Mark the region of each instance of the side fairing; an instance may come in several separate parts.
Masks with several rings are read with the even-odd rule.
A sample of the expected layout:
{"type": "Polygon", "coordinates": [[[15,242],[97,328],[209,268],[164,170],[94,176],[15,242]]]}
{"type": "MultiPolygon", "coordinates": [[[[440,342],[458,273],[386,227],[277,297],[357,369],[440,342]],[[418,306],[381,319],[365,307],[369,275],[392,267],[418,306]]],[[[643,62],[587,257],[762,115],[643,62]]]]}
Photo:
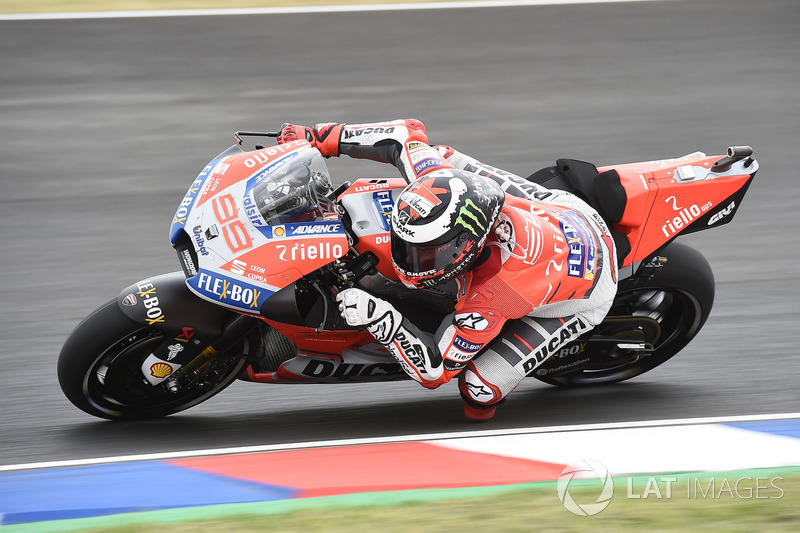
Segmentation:
{"type": "MultiPolygon", "coordinates": [[[[625,266],[644,260],[679,235],[703,230],[730,222],[758,168],[757,160],[739,161],[724,171],[714,171],[714,164],[722,156],[708,156],[698,152],[681,158],[613,166],[618,173],[628,199],[622,219],[613,226],[627,236],[632,248],[626,259],[625,266]]],[[[612,167],[597,169],[602,171],[612,167]]]]}
{"type": "Polygon", "coordinates": [[[225,307],[250,314],[257,314],[269,296],[303,276],[344,255],[348,250],[348,241],[339,217],[321,219],[310,217],[302,220],[272,225],[261,215],[254,197],[254,188],[288,169],[299,160],[319,152],[304,140],[250,152],[226,152],[209,164],[194,183],[180,207],[188,209],[185,215],[179,210],[178,222],[173,222],[173,244],[179,241],[181,231],[188,237],[196,255],[196,268],[188,272],[186,285],[199,297],[225,307]]]}
{"type": "Polygon", "coordinates": [[[359,239],[355,247],[361,254],[371,250],[378,257],[379,261],[376,267],[383,275],[391,279],[398,279],[391,262],[390,227],[390,218],[397,198],[406,185],[404,180],[397,178],[390,179],[359,179],[344,193],[340,196],[339,200],[351,218],[352,233],[359,239]]]}

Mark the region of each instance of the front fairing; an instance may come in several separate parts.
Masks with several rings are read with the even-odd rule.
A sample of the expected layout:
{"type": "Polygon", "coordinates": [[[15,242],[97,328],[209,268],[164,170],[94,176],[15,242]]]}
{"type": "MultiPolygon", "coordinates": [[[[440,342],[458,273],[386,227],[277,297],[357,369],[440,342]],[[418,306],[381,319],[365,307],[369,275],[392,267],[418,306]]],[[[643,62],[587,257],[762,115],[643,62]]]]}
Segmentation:
{"type": "Polygon", "coordinates": [[[179,250],[190,241],[194,264],[186,267],[186,259],[182,258],[189,288],[200,297],[239,311],[256,314],[269,296],[300,278],[347,253],[348,241],[341,222],[325,195],[330,189],[330,182],[324,161],[318,150],[305,141],[298,141],[247,153],[235,146],[221,154],[206,166],[192,185],[177,211],[171,230],[172,243],[179,250]]]}

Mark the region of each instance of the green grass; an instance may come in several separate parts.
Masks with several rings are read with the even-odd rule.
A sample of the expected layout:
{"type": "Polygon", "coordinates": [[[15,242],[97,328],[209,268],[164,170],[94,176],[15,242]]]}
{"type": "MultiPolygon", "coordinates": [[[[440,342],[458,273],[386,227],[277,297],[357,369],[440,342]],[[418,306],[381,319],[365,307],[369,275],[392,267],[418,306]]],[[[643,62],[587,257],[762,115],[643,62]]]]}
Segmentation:
{"type": "MultiPolygon", "coordinates": [[[[641,496],[648,491],[648,478],[635,477],[630,491],[627,479],[615,479],[615,494],[607,508],[595,516],[581,517],[568,512],[558,499],[555,482],[533,483],[515,487],[445,491],[414,491],[288,501],[283,503],[245,504],[246,510],[236,513],[242,506],[222,506],[207,508],[155,512],[114,517],[115,525],[103,522],[104,518],[75,521],[76,530],[107,533],[128,533],[167,530],[171,533],[210,532],[242,533],[259,531],[302,532],[375,532],[388,533],[470,531],[492,532],[565,531],[588,532],[627,532],[658,531],[675,532],[800,531],[800,472],[796,469],[716,474],[713,492],[709,489],[712,478],[708,475],[678,475],[672,486],[671,498],[667,499],[664,483],[659,481],[662,499],[658,499],[651,484],[648,498],[630,499],[628,493],[641,496]],[[750,477],[739,484],[739,495],[735,495],[735,480],[750,477]],[[473,496],[482,491],[484,495],[477,497],[457,497],[466,494],[473,496]],[[125,525],[126,516],[138,522],[125,525]],[[762,487],[756,500],[756,484],[762,487]],[[725,478],[733,495],[725,488],[725,478]]],[[[570,494],[577,503],[593,503],[600,492],[599,481],[589,480],[570,484],[570,494]]],[[[26,531],[59,531],[30,524],[26,531]]]]}
{"type": "Polygon", "coordinates": [[[228,0],[92,0],[0,0],[0,14],[39,13],[114,11],[141,10],[205,9],[226,8],[251,8],[353,4],[402,3],[422,2],[434,0],[228,0]]]}

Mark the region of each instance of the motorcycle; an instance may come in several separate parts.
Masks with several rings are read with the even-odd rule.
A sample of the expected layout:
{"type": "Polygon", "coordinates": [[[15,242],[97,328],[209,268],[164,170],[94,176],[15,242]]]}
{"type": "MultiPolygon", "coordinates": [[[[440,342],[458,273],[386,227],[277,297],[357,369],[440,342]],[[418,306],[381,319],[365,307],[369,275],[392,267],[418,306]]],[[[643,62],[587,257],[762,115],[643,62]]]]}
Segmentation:
{"type": "MultiPolygon", "coordinates": [[[[365,330],[348,326],[340,316],[335,299],[336,292],[355,285],[385,299],[424,330],[431,332],[454,307],[455,291],[449,284],[424,290],[406,288],[396,278],[390,256],[390,216],[398,196],[407,183],[402,178],[360,179],[333,188],[320,152],[304,141],[245,149],[243,136],[277,136],[268,132],[236,132],[236,143],[209,162],[194,180],[177,208],[169,234],[182,270],[135,282],[83,320],[67,338],[58,359],[58,379],[64,394],[77,408],[100,418],[116,420],[151,419],[183,411],[214,396],[237,379],[262,383],[351,383],[409,379],[394,358],[365,330]]],[[[676,238],[689,233],[721,226],[732,221],[759,166],[750,147],[735,146],[719,157],[698,152],[678,158],[601,167],[565,158],[525,178],[549,188],[571,191],[594,206],[612,231],[619,257],[618,292],[607,318],[588,333],[559,349],[542,349],[530,358],[527,375],[556,386],[575,386],[619,382],[641,374],[669,360],[697,335],[711,312],[715,292],[714,275],[703,254],[676,238]]]]}

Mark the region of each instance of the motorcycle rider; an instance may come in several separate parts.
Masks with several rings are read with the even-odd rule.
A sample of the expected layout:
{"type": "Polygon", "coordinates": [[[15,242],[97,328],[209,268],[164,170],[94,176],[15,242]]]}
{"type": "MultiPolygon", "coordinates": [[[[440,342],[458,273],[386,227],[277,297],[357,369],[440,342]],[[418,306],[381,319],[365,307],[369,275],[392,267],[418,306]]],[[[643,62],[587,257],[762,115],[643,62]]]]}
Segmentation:
{"type": "Polygon", "coordinates": [[[278,137],[279,144],[305,138],[326,157],[342,155],[393,164],[410,183],[399,195],[391,216],[392,261],[399,279],[409,287],[424,289],[455,279],[459,293],[454,312],[445,319],[434,335],[421,330],[386,301],[356,287],[337,294],[340,312],[349,325],[365,327],[398,361],[407,374],[426,388],[435,388],[459,375],[458,388],[465,402],[465,416],[479,421],[493,417],[496,407],[533,370],[568,343],[600,322],[611,307],[617,284],[617,264],[614,243],[606,224],[595,210],[573,194],[545,188],[447,147],[430,145],[424,124],[411,118],[380,123],[360,124],[321,123],[313,127],[285,124],[278,137]]]}

